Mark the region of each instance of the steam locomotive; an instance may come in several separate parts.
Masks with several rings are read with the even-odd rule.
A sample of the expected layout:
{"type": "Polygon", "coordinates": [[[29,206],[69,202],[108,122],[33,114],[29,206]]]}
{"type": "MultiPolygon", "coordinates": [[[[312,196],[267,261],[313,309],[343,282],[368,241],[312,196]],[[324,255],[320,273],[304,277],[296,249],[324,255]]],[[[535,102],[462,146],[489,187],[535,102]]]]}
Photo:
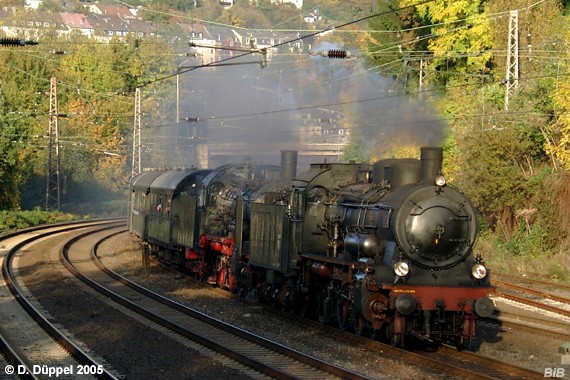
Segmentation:
{"type": "Polygon", "coordinates": [[[342,330],[351,329],[360,335],[384,336],[395,346],[404,347],[413,341],[452,342],[461,347],[470,344],[475,334],[477,317],[489,317],[495,308],[488,295],[494,291],[490,283],[490,273],[480,256],[473,253],[478,227],[475,209],[463,193],[448,184],[441,172],[443,148],[423,147],[420,159],[384,159],[373,164],[341,163],[312,164],[308,171],[296,175],[297,152],[282,151],[282,166],[260,166],[247,162],[208,169],[149,171],[132,178],[130,185],[128,229],[143,240],[152,253],[206,282],[244,295],[251,301],[268,303],[302,315],[311,315],[324,323],[337,323],[342,330]]]}

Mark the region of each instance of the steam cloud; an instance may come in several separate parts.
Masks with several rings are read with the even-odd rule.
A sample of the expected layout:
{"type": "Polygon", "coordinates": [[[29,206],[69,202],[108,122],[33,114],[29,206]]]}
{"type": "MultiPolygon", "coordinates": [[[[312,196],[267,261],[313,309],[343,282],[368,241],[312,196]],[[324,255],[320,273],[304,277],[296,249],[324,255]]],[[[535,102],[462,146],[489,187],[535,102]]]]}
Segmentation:
{"type": "MultiPolygon", "coordinates": [[[[257,63],[201,68],[190,72],[181,78],[180,105],[180,119],[191,118],[192,122],[184,121],[169,130],[170,135],[159,149],[168,167],[197,165],[195,153],[197,141],[206,141],[210,148],[209,166],[213,167],[227,163],[243,162],[245,155],[251,156],[253,161],[260,163],[279,164],[281,150],[296,150],[301,152],[310,149],[310,144],[325,138],[314,135],[317,130],[348,128],[368,158],[378,160],[398,145],[425,146],[441,144],[448,128],[438,117],[428,103],[421,100],[417,96],[403,95],[401,84],[391,78],[381,76],[376,71],[367,69],[360,58],[341,60],[303,54],[277,54],[269,58],[268,65],[264,69],[257,63]]],[[[324,157],[307,157],[299,154],[299,170],[305,169],[312,162],[322,162],[324,157]]],[[[237,63],[262,61],[260,55],[252,55],[229,61],[237,63]]],[[[312,51],[326,51],[330,49],[340,49],[338,45],[324,43],[314,47],[312,51]]],[[[328,142],[347,142],[348,136],[328,137],[328,142]]]]}

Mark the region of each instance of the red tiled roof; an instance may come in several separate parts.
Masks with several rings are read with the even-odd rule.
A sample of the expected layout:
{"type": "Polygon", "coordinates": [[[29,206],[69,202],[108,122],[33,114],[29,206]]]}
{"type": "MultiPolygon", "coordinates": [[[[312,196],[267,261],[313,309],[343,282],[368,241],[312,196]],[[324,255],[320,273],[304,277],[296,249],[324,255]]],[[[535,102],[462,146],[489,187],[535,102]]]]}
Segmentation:
{"type": "Polygon", "coordinates": [[[76,28],[93,29],[89,22],[87,18],[84,14],[74,13],[60,13],[60,15],[66,25],[70,27],[76,28]]]}

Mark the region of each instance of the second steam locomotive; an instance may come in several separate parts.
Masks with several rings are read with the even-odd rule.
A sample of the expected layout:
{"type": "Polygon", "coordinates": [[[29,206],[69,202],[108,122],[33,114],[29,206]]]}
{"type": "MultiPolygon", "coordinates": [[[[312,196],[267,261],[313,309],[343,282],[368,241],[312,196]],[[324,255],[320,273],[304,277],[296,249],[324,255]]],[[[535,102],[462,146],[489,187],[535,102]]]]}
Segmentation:
{"type": "Polygon", "coordinates": [[[324,323],[335,322],[343,329],[352,329],[358,334],[380,334],[397,346],[405,346],[411,338],[428,341],[451,341],[460,346],[470,343],[475,334],[477,317],[489,317],[494,310],[493,302],[488,296],[492,291],[489,272],[480,256],[472,253],[477,234],[476,211],[462,192],[447,184],[442,172],[442,148],[421,148],[421,159],[384,159],[373,164],[339,163],[312,164],[308,171],[296,175],[296,152],[282,152],[282,167],[255,165],[249,162],[210,169],[147,171],[133,178],[130,185],[129,214],[129,230],[144,240],[152,252],[165,260],[178,265],[197,278],[244,295],[252,300],[279,305],[288,310],[314,316],[324,323]]]}

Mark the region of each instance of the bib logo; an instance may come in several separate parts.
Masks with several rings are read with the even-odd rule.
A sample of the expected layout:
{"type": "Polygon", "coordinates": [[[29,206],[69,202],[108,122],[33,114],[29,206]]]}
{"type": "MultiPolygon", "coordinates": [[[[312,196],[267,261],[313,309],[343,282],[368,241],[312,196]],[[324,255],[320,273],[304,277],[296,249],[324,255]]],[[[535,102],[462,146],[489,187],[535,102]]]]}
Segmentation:
{"type": "Polygon", "coordinates": [[[565,368],[545,368],[544,373],[544,377],[547,378],[561,378],[565,376],[565,368]]]}

